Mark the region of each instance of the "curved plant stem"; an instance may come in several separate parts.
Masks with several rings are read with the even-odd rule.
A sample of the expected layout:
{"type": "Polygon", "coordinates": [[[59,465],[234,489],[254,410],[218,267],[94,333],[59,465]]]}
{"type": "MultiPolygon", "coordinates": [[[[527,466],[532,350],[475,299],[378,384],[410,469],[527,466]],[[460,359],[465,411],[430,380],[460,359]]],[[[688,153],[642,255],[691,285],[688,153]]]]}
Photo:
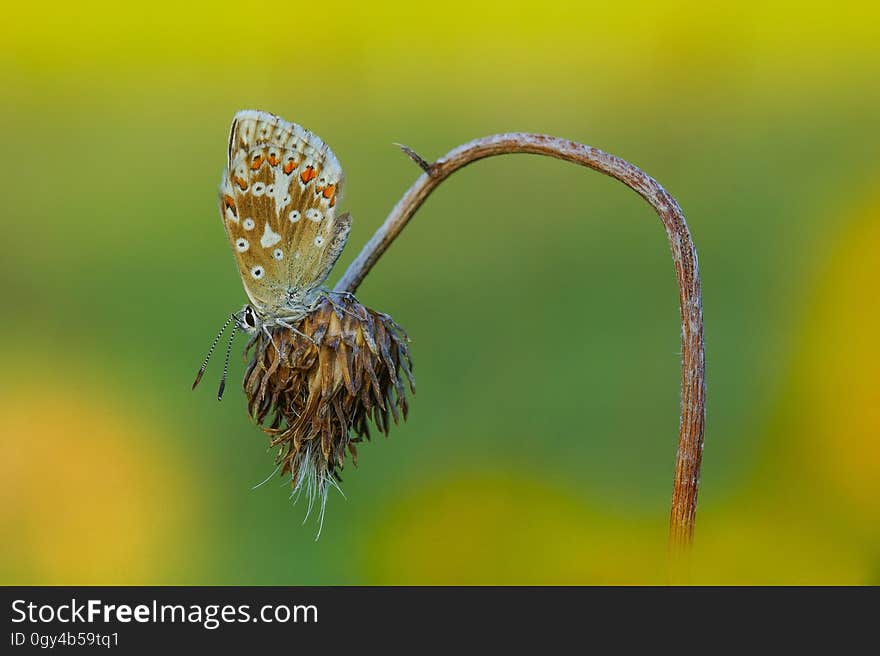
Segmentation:
{"type": "Polygon", "coordinates": [[[682,331],[682,373],[680,426],[670,521],[670,540],[673,547],[690,545],[693,535],[704,434],[705,412],[705,371],[701,290],[696,250],[683,214],[678,204],[658,182],[630,163],[598,149],[575,142],[544,135],[520,133],[508,133],[481,138],[460,146],[433,163],[428,163],[406,146],[400,147],[425,171],[407,191],[337,284],[336,290],[354,292],[372,268],[434,189],[454,172],[475,161],[492,156],[517,153],[545,155],[581,165],[615,178],[637,193],[653,207],[663,223],[671,250],[678,283],[682,331]]]}

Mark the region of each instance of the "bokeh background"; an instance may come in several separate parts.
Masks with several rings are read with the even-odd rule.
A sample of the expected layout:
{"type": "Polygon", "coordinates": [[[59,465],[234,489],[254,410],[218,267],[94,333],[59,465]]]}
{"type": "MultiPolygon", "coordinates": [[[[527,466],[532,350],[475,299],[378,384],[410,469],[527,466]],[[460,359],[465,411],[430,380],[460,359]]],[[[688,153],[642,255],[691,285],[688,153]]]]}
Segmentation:
{"type": "MultiPolygon", "coordinates": [[[[708,374],[708,423],[691,581],[698,583],[880,583],[880,188],[880,10],[876,3],[732,3],[721,9],[700,1],[536,4],[519,2],[381,3],[9,3],[0,22],[3,224],[0,422],[0,583],[211,584],[666,583],[666,532],[679,414],[679,325],[674,272],[662,227],[647,205],[615,181],[558,161],[521,156],[483,161],[454,176],[435,193],[359,290],[362,302],[392,314],[410,332],[419,388],[408,424],[362,448],[359,468],[346,467],[343,496],[332,494],[321,538],[278,478],[252,490],[274,470],[264,437],[249,421],[238,384],[216,403],[217,362],[195,394],[189,384],[218,325],[245,300],[215,205],[229,122],[238,108],[265,108],[313,129],[333,147],[348,173],[345,202],[356,221],[335,280],[419,172],[391,143],[403,141],[430,159],[471,138],[512,129],[550,133],[602,147],[643,167],[680,200],[697,244],[703,278],[708,374]]],[[[236,358],[231,377],[239,381],[244,365],[236,358]]]]}

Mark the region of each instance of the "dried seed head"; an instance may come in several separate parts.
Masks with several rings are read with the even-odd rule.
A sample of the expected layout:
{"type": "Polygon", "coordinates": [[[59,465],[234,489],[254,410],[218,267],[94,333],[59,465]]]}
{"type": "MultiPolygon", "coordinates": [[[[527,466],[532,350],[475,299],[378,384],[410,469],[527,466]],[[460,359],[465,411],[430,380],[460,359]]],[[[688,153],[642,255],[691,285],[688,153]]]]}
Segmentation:
{"type": "Polygon", "coordinates": [[[347,451],[357,465],[356,443],[369,436],[370,421],[387,436],[392,419],[395,424],[408,413],[404,378],[414,394],[415,386],[405,332],[389,316],[366,308],[351,295],[336,297],[325,295],[320,298],[312,311],[292,328],[274,326],[267,329],[272,339],[264,332],[257,333],[248,345],[246,353],[253,352],[244,379],[244,387],[251,416],[270,437],[270,445],[278,449],[276,459],[282,475],[290,474],[294,495],[307,491],[310,511],[316,498],[321,502],[321,518],[329,485],[337,486],[347,451]]]}

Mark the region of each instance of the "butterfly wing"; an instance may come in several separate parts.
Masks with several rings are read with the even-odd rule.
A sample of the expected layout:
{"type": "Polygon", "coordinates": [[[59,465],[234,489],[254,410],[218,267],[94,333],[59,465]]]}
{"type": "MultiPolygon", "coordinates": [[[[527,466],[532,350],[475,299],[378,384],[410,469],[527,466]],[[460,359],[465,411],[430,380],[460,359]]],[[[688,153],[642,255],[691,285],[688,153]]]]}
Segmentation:
{"type": "Polygon", "coordinates": [[[322,140],[302,127],[265,112],[246,110],[235,114],[230,133],[227,164],[220,187],[220,208],[227,235],[234,252],[245,290],[253,304],[263,313],[279,316],[287,309],[306,306],[326,279],[344,247],[352,223],[348,213],[336,217],[336,208],[341,196],[343,177],[341,166],[333,153],[322,140]]]}

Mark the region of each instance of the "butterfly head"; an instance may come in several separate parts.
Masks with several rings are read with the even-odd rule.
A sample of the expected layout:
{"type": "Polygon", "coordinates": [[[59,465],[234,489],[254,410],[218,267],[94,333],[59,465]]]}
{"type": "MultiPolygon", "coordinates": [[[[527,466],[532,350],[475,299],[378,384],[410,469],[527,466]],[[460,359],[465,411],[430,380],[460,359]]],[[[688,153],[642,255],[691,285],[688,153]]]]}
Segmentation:
{"type": "Polygon", "coordinates": [[[197,374],[192,386],[195,390],[205,372],[215,348],[230,324],[233,323],[226,350],[223,373],[218,391],[218,400],[222,399],[229,367],[229,359],[234,338],[238,329],[252,335],[263,329],[264,323],[254,308],[250,305],[246,305],[242,310],[229,316],[212,343],[205,359],[197,374]]]}
{"type": "Polygon", "coordinates": [[[249,303],[240,311],[234,315],[237,327],[251,335],[255,334],[261,330],[263,323],[256,311],[249,303]]]}

